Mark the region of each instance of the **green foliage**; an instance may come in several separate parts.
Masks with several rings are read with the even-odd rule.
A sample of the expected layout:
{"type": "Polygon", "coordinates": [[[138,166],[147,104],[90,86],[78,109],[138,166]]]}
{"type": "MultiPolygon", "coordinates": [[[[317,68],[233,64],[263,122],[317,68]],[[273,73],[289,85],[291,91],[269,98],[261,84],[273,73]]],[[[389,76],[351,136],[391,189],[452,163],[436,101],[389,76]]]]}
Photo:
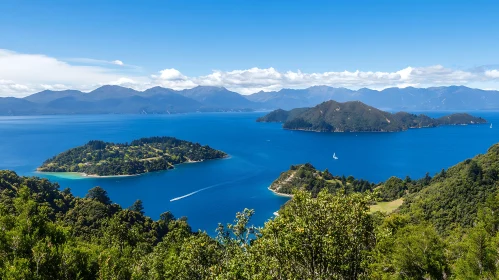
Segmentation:
{"type": "Polygon", "coordinates": [[[107,205],[111,204],[111,201],[106,191],[102,188],[98,186],[96,186],[88,191],[87,195],[84,197],[86,198],[98,201],[99,202],[107,205]]]}
{"type": "Polygon", "coordinates": [[[259,234],[259,238],[254,241],[251,249],[259,251],[256,255],[262,258],[259,274],[262,279],[313,279],[355,279],[366,277],[366,265],[369,258],[369,252],[374,247],[375,239],[372,220],[368,212],[368,203],[373,198],[359,194],[346,195],[340,193],[336,195],[329,194],[324,190],[319,193],[317,198],[313,198],[309,193],[297,192],[291,202],[279,211],[279,216],[268,222],[259,234]]]}
{"type": "Polygon", "coordinates": [[[387,201],[398,198],[404,196],[405,192],[407,189],[407,187],[404,181],[399,178],[395,177],[390,177],[387,181],[383,183],[382,187],[382,191],[380,192],[380,196],[382,200],[387,201]]]}
{"type": "Polygon", "coordinates": [[[348,178],[336,176],[333,176],[327,169],[323,171],[316,170],[310,163],[299,165],[291,166],[289,171],[281,173],[280,177],[271,184],[270,189],[278,193],[287,194],[291,194],[297,190],[301,190],[310,192],[314,198],[321,190],[325,189],[331,193],[335,193],[341,190],[347,192],[347,193],[371,191],[375,188],[375,184],[369,182],[364,180],[358,180],[350,176],[348,178]]]}
{"type": "Polygon", "coordinates": [[[497,250],[498,246],[497,239],[492,236],[485,230],[484,225],[480,223],[478,226],[468,230],[460,243],[454,248],[454,252],[458,257],[454,267],[456,276],[459,279],[497,279],[497,261],[499,260],[499,256],[497,250]]]}
{"type": "Polygon", "coordinates": [[[398,231],[395,235],[395,239],[392,258],[395,274],[402,279],[444,279],[447,272],[447,264],[444,252],[445,245],[442,239],[437,233],[433,227],[424,225],[410,225],[398,231]]]}
{"type": "MultiPolygon", "coordinates": [[[[68,190],[58,191],[58,184],[53,184],[44,179],[19,177],[13,172],[0,170],[0,279],[7,279],[130,279],[139,268],[142,260],[152,252],[155,247],[178,221],[170,214],[164,214],[158,222],[154,222],[139,211],[122,210],[118,205],[111,203],[107,194],[102,188],[97,187],[90,190],[86,198],[77,198],[71,195],[68,190]]],[[[189,226],[184,228],[191,235],[189,226]]]]}
{"type": "Polygon", "coordinates": [[[129,210],[137,212],[141,214],[144,214],[144,209],[143,204],[141,200],[136,200],[129,208],[129,210]]]}
{"type": "Polygon", "coordinates": [[[332,175],[327,169],[323,171],[316,170],[310,163],[299,165],[291,166],[289,171],[284,172],[268,187],[273,191],[282,194],[291,194],[297,190],[301,190],[310,192],[314,198],[321,190],[325,189],[331,193],[335,193],[339,191],[343,191],[347,193],[373,191],[375,191],[379,194],[377,198],[383,201],[392,201],[403,197],[408,194],[417,192],[427,186],[431,181],[431,177],[428,176],[419,180],[412,180],[407,176],[404,181],[396,177],[391,177],[385,182],[377,184],[361,179],[357,179],[352,176],[345,177],[332,175]]]}
{"type": "Polygon", "coordinates": [[[172,169],[175,164],[191,161],[200,161],[227,157],[226,153],[199,144],[177,139],[172,137],[151,137],[132,141],[131,143],[119,144],[105,142],[97,140],[93,140],[82,146],[71,149],[60,154],[44,162],[38,170],[44,172],[77,172],[86,174],[103,176],[110,175],[131,175],[163,170],[172,169]]]}
{"type": "Polygon", "coordinates": [[[436,226],[439,231],[446,231],[454,226],[468,227],[472,226],[478,215],[479,206],[484,204],[489,196],[496,192],[499,186],[499,145],[496,144],[489,149],[487,153],[465,161],[458,164],[441,173],[433,178],[422,178],[424,187],[419,192],[415,192],[407,196],[404,203],[401,208],[402,212],[412,215],[416,218],[432,222],[436,226]]]}

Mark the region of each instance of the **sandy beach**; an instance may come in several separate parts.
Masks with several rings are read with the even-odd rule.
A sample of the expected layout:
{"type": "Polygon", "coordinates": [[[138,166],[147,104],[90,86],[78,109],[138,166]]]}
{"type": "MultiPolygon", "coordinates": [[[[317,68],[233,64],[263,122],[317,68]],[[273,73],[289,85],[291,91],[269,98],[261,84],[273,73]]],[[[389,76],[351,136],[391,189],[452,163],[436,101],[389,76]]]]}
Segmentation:
{"type": "Polygon", "coordinates": [[[294,196],[291,194],[285,194],[277,192],[273,190],[269,187],[268,186],[268,190],[272,191],[273,193],[279,196],[288,197],[292,198],[294,196]]]}

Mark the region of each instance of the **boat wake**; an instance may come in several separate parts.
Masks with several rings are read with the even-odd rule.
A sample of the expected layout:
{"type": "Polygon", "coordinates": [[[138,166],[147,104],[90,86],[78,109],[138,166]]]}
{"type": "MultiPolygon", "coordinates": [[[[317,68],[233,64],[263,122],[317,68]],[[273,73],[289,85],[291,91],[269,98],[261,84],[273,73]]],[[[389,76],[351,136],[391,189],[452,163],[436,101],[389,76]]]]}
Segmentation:
{"type": "MultiPolygon", "coordinates": [[[[206,187],[195,191],[182,196],[177,197],[172,199],[170,199],[170,203],[171,202],[183,199],[184,198],[188,197],[197,193],[211,188],[215,187],[218,185],[213,185],[213,186],[206,187]]],[[[217,184],[219,185],[221,184],[217,184]]]]}
{"type": "Polygon", "coordinates": [[[192,192],[182,196],[177,197],[170,199],[170,202],[172,202],[183,199],[198,193],[209,189],[225,185],[233,183],[240,181],[243,181],[249,178],[256,176],[257,175],[250,175],[237,180],[230,181],[217,184],[206,187],[192,192]]]}

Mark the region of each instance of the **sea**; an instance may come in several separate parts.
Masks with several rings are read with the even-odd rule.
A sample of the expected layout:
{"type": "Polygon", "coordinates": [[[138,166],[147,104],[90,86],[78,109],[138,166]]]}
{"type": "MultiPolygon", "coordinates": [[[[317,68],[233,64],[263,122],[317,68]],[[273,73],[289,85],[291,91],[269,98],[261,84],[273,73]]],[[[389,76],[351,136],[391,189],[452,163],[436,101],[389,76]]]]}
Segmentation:
{"type": "MultiPolygon", "coordinates": [[[[219,223],[224,224],[234,222],[235,214],[247,208],[256,210],[250,224],[262,227],[289,198],[279,196],[268,190],[270,184],[292,165],[310,163],[320,170],[328,169],[334,175],[352,176],[380,183],[392,176],[418,178],[423,177],[428,172],[433,175],[466,159],[487,151],[489,147],[499,141],[499,112],[469,112],[485,118],[489,124],[416,129],[392,133],[323,133],[285,130],[277,123],[258,123],[254,120],[267,112],[235,113],[201,113],[166,115],[81,115],[59,116],[0,116],[0,169],[14,170],[19,175],[44,177],[59,184],[61,189],[70,188],[75,196],[84,196],[91,187],[100,186],[107,191],[112,201],[126,208],[138,199],[142,200],[146,214],[157,220],[162,212],[170,211],[177,217],[186,216],[193,230],[202,230],[213,236],[219,223]],[[138,176],[113,178],[86,178],[68,174],[56,175],[37,173],[36,168],[49,158],[68,149],[84,144],[90,140],[101,140],[113,142],[129,142],[135,139],[152,136],[171,136],[213,147],[228,153],[231,157],[224,159],[178,165],[175,169],[138,176]],[[491,128],[489,123],[497,123],[497,128],[491,128]]],[[[450,112],[433,112],[428,114],[434,118],[450,112]]]]}

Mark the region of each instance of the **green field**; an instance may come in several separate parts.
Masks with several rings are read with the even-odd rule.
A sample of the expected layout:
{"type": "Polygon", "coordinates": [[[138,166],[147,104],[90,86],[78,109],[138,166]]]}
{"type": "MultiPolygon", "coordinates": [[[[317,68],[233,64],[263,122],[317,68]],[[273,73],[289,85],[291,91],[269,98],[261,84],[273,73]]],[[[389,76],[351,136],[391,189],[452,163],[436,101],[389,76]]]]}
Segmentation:
{"type": "Polygon", "coordinates": [[[370,211],[373,212],[380,211],[378,212],[390,213],[397,209],[403,203],[403,199],[401,198],[399,199],[387,202],[378,202],[377,204],[370,206],[370,211]]]}

